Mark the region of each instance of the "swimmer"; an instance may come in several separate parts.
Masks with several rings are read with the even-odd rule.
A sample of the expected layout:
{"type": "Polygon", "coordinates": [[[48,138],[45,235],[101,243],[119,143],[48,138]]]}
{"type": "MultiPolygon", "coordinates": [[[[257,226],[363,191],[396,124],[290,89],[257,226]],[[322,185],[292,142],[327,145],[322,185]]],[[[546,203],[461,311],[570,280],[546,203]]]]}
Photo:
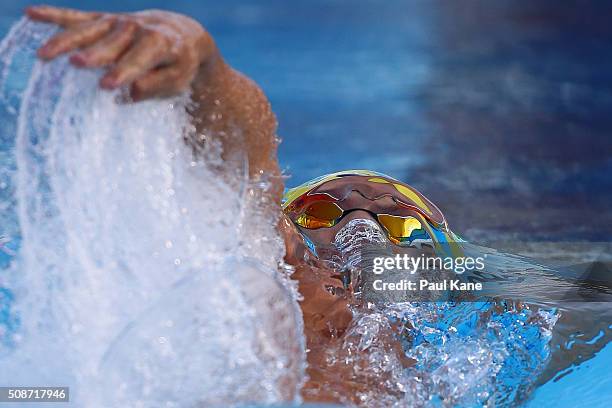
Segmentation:
{"type": "MultiPolygon", "coordinates": [[[[309,380],[302,392],[307,401],[359,403],[357,396],[366,392],[376,384],[384,383],[383,378],[356,377],[368,372],[333,361],[326,358],[330,348],[341,350],[340,342],[351,323],[352,310],[364,304],[354,296],[361,285],[359,281],[349,280],[328,262],[339,252],[342,259],[345,250],[355,253],[377,244],[387,245],[394,253],[415,257],[445,253],[456,255],[461,250],[456,243],[461,240],[449,230],[444,215],[435,205],[414,188],[382,174],[363,170],[351,170],[323,176],[287,191],[282,202],[285,235],[288,242],[286,260],[297,267],[293,277],[298,280],[303,298],[301,306],[304,315],[306,336],[308,344],[309,380]],[[295,239],[291,231],[297,231],[301,239],[295,239]],[[326,253],[331,248],[330,255],[326,253]]],[[[398,339],[401,330],[390,327],[386,333],[379,334],[384,343],[385,354],[395,356],[405,368],[415,363],[406,357],[398,339]]],[[[359,350],[366,355],[370,350],[359,350]]]]}
{"type": "MultiPolygon", "coordinates": [[[[53,37],[37,51],[41,59],[50,60],[68,52],[73,66],[84,68],[101,68],[105,70],[99,85],[105,89],[126,89],[133,101],[168,96],[189,90],[195,106],[190,112],[199,134],[219,138],[225,155],[243,151],[248,156],[249,176],[254,180],[266,175],[273,182],[267,193],[271,201],[282,214],[278,228],[286,243],[286,261],[295,267],[294,277],[299,283],[308,349],[309,379],[303,391],[305,401],[356,402],[357,394],[381,379],[373,377],[363,381],[356,381],[350,377],[354,367],[336,365],[331,369],[325,355],[326,350],[341,341],[353,317],[351,309],[355,304],[354,289],[358,282],[347,282],[346,277],[327,265],[318,250],[336,245],[349,224],[358,220],[370,226],[381,238],[394,246],[396,252],[413,253],[424,250],[457,251],[452,245],[456,238],[449,230],[443,215],[435,205],[413,188],[381,174],[364,171],[353,171],[331,174],[288,191],[280,204],[284,187],[277,159],[276,120],[266,96],[257,84],[229,66],[224,60],[211,35],[197,22],[187,16],[156,10],[122,14],[80,11],[46,6],[29,7],[25,12],[33,20],[55,24],[64,29],[53,37]]],[[[387,353],[396,355],[405,367],[414,363],[406,357],[392,330],[381,335],[387,353]]]]}

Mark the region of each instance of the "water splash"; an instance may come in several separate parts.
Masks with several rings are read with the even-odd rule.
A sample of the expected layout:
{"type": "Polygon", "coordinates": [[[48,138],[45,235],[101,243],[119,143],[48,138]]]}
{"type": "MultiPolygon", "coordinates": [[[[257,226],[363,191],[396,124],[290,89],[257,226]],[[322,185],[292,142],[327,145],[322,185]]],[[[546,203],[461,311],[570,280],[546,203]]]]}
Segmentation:
{"type": "Polygon", "coordinates": [[[117,94],[98,91],[99,72],[73,70],[64,58],[50,63],[34,63],[34,50],[54,29],[23,21],[17,24],[0,46],[2,103],[7,125],[2,135],[1,180],[2,226],[4,263],[0,273],[0,384],[30,385],[39,384],[71,386],[71,400],[82,406],[225,406],[253,401],[267,403],[298,400],[305,366],[301,316],[292,284],[277,269],[283,253],[282,242],[274,230],[275,220],[255,204],[260,189],[247,183],[246,179],[222,177],[210,167],[219,168],[219,150],[212,147],[197,157],[182,140],[195,132],[186,113],[189,96],[134,104],[117,103],[117,94]],[[249,217],[249,223],[242,223],[239,214],[249,217]]]}
{"type": "MultiPolygon", "coordinates": [[[[328,371],[345,371],[345,377],[350,378],[354,388],[352,396],[340,393],[342,403],[367,407],[432,407],[513,406],[525,399],[536,385],[536,379],[545,369],[550,358],[552,333],[559,316],[555,310],[513,302],[489,300],[460,303],[445,301],[414,301],[409,293],[388,294],[384,292],[372,293],[371,282],[379,277],[369,274],[372,256],[393,255],[392,248],[377,224],[370,220],[354,219],[343,226],[336,235],[335,244],[338,253],[333,255],[332,264],[339,269],[350,269],[353,277],[358,276],[363,288],[357,294],[358,301],[353,306],[354,318],[343,336],[326,350],[326,362],[328,371]],[[393,348],[394,339],[400,342],[401,347],[393,348]]],[[[546,271],[525,259],[488,250],[492,260],[487,271],[501,276],[519,273],[523,276],[532,270],[546,271]]],[[[384,277],[390,281],[401,278],[412,279],[409,275],[401,271],[394,275],[387,270],[384,277]]],[[[488,249],[465,243],[465,249],[472,254],[483,253],[488,249]]]]}

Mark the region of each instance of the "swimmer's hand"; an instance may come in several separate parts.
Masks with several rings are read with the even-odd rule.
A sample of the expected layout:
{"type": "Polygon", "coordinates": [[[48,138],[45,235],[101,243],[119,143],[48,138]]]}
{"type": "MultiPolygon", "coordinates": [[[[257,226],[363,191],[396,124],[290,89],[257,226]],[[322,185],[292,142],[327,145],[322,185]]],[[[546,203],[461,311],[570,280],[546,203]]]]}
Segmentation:
{"type": "Polygon", "coordinates": [[[198,22],[186,16],[170,12],[154,10],[122,14],[88,12],[45,6],[35,6],[26,9],[26,13],[31,20],[56,24],[65,29],[46,42],[38,51],[39,58],[48,60],[69,52],[76,51],[69,57],[72,64],[79,67],[107,67],[107,71],[100,80],[100,87],[107,89],[129,86],[131,95],[134,100],[176,94],[187,90],[198,73],[200,66],[213,62],[220,57],[212,38],[198,22]]]}
{"type": "Polygon", "coordinates": [[[65,29],[39,48],[39,57],[46,60],[74,51],[70,59],[73,64],[80,67],[103,67],[107,69],[99,84],[106,89],[128,87],[134,101],[155,97],[164,97],[190,90],[193,103],[188,109],[194,120],[197,136],[190,141],[194,144],[204,144],[214,140],[222,144],[223,158],[247,154],[249,174],[254,179],[265,175],[272,181],[268,194],[274,198],[269,202],[278,203],[284,189],[276,156],[276,120],[266,96],[257,84],[225,63],[210,34],[197,22],[189,17],[169,12],[154,10],[132,13],[96,13],[45,6],[29,7],[25,13],[33,20],[56,24],[65,29]]]}

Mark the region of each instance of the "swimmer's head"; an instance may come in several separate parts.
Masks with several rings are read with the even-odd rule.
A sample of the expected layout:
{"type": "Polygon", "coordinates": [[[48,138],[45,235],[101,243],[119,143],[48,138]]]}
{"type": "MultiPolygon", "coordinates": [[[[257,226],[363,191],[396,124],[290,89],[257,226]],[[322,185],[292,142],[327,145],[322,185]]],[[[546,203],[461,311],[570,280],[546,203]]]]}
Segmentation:
{"type": "Polygon", "coordinates": [[[437,252],[452,255],[458,255],[457,238],[448,228],[444,215],[435,205],[415,189],[388,176],[374,172],[358,170],[335,173],[318,178],[286,192],[282,206],[284,214],[290,219],[302,235],[305,242],[312,252],[317,256],[317,248],[332,245],[347,245],[347,242],[361,239],[365,236],[375,240],[383,240],[400,248],[420,248],[424,245],[429,246],[437,252]],[[364,232],[360,234],[350,233],[357,223],[364,232]]]}

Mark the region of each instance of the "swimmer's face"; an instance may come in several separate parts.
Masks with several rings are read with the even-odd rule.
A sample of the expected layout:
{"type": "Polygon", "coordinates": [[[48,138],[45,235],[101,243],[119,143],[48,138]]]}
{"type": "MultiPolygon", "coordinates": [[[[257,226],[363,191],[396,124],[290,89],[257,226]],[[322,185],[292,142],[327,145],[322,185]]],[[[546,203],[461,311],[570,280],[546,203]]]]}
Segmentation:
{"type": "MultiPolygon", "coordinates": [[[[334,247],[339,250],[341,246],[345,246],[358,240],[360,246],[371,244],[376,246],[385,245],[395,253],[406,254],[414,256],[423,252],[422,248],[395,245],[388,238],[382,227],[377,220],[370,212],[363,210],[355,210],[348,213],[334,226],[325,228],[311,229],[296,226],[301,233],[310,240],[316,248],[323,248],[334,247]],[[363,238],[367,235],[367,239],[363,238]]],[[[382,197],[372,202],[363,203],[382,207],[394,205],[391,197],[382,197]]],[[[351,194],[357,195],[359,193],[355,192],[351,194]]]]}

